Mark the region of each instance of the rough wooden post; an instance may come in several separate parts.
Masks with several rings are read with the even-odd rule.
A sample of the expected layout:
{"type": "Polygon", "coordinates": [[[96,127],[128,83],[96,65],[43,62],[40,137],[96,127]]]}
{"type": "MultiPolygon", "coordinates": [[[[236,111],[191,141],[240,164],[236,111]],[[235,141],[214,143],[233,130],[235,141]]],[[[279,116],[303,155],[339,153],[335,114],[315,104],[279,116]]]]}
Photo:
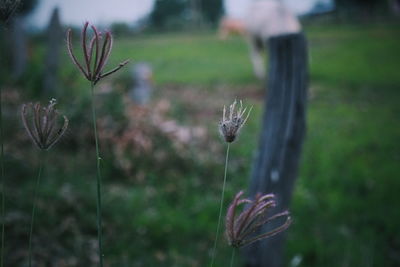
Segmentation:
{"type": "Polygon", "coordinates": [[[55,96],[54,93],[58,86],[58,76],[59,60],[60,50],[62,43],[62,38],[63,34],[59,16],[59,11],[57,7],[53,11],[49,24],[47,32],[47,43],[44,68],[44,74],[43,87],[46,94],[55,96]]]}
{"type": "Polygon", "coordinates": [[[21,75],[25,72],[27,64],[27,58],[28,58],[26,34],[24,27],[24,21],[22,15],[17,15],[12,18],[11,25],[12,53],[12,73],[13,77],[17,79],[21,77],[21,75]]]}
{"type": "MultiPolygon", "coordinates": [[[[297,33],[268,38],[269,56],[269,64],[267,90],[260,140],[258,151],[254,164],[250,188],[250,193],[253,198],[256,193],[274,193],[277,197],[278,205],[273,212],[281,211],[289,208],[290,202],[298,168],[302,145],[305,133],[308,77],[307,46],[305,36],[301,33],[297,33]]],[[[280,234],[269,239],[244,248],[246,265],[250,267],[277,267],[282,266],[282,260],[285,234],[280,234]]],[[[273,224],[268,224],[260,231],[267,232],[277,226],[273,224]]]]}

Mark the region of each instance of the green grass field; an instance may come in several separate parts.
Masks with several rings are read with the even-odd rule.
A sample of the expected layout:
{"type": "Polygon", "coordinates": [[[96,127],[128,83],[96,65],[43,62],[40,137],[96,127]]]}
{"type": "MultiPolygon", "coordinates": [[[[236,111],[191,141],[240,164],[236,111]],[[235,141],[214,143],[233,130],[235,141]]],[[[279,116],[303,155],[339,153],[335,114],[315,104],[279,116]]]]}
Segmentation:
{"type": "MultiPolygon", "coordinates": [[[[129,57],[134,62],[146,61],[153,65],[156,91],[154,103],[166,99],[171,105],[167,117],[186,127],[203,127],[206,131],[206,143],[192,143],[178,150],[183,153],[176,156],[177,150],[168,141],[154,136],[152,152],[130,156],[133,168],[128,174],[113,164],[112,148],[103,145],[105,260],[111,266],[205,266],[209,263],[218,213],[218,202],[223,175],[224,145],[220,140],[216,128],[223,107],[237,97],[254,106],[254,110],[237,143],[233,144],[228,175],[227,200],[239,190],[247,188],[253,155],[256,148],[262,112],[264,88],[253,76],[245,42],[238,37],[222,42],[212,33],[148,35],[115,40],[111,65],[129,57]]],[[[308,132],[291,210],[295,222],[288,231],[285,266],[400,266],[399,206],[400,176],[400,106],[398,102],[400,95],[400,25],[377,25],[340,25],[306,28],[310,46],[311,81],[309,95],[308,132]],[[289,265],[299,259],[300,265],[289,265]]],[[[65,149],[70,145],[68,139],[51,151],[50,163],[41,186],[34,245],[37,258],[53,266],[92,266],[96,255],[95,200],[95,162],[90,141],[75,144],[75,150],[65,149]]],[[[30,198],[35,172],[35,159],[21,164],[21,157],[14,156],[10,163],[15,165],[11,176],[16,178],[9,183],[9,216],[19,214],[21,224],[9,222],[7,227],[9,262],[17,262],[26,251],[26,233],[31,202],[30,198]]],[[[91,127],[75,121],[71,118],[88,118],[84,107],[78,110],[70,110],[80,105],[79,94],[86,90],[86,84],[65,56],[61,77],[64,90],[60,95],[72,101],[64,104],[60,98],[61,109],[71,116],[70,136],[83,135],[91,127]]],[[[230,256],[230,250],[222,239],[218,247],[217,266],[226,266],[230,256]]],[[[100,111],[100,117],[112,116],[117,102],[112,102],[100,111]]],[[[115,85],[118,93],[128,74],[127,69],[117,75],[115,85]]],[[[33,73],[25,83],[34,82],[33,73]]],[[[33,149],[26,152],[34,158],[33,149]]]]}

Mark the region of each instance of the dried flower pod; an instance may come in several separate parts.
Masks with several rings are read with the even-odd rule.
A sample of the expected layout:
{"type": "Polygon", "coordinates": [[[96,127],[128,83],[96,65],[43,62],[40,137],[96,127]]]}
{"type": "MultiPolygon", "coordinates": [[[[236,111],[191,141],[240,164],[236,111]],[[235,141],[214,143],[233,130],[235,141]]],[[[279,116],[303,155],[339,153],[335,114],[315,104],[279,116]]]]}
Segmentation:
{"type": "Polygon", "coordinates": [[[70,28],[67,32],[67,46],[68,52],[73,62],[87,79],[95,84],[101,79],[116,72],[124,66],[130,61],[128,60],[122,62],[115,68],[105,73],[103,73],[104,68],[107,62],[111,52],[113,43],[113,39],[110,32],[106,32],[102,46],[100,48],[100,43],[102,38],[101,33],[92,25],[91,27],[94,34],[88,43],[88,36],[87,29],[90,23],[86,22],[82,30],[82,36],[81,45],[83,50],[84,64],[80,64],[73,52],[72,41],[72,31],[70,28]]]}
{"type": "Polygon", "coordinates": [[[243,126],[247,120],[250,114],[252,107],[249,110],[246,117],[244,118],[247,108],[242,109],[244,108],[241,100],[239,109],[236,112],[235,110],[237,102],[236,100],[229,106],[229,113],[226,117],[226,108],[224,105],[223,112],[223,116],[222,120],[219,124],[219,129],[220,133],[224,138],[226,142],[230,143],[236,140],[237,135],[238,135],[240,130],[243,126]]]}
{"type": "Polygon", "coordinates": [[[20,4],[20,0],[0,0],[0,22],[7,23],[10,18],[15,11],[16,11],[19,4],[20,4]]]}
{"type": "Polygon", "coordinates": [[[273,194],[268,194],[264,195],[258,194],[254,200],[246,199],[240,199],[244,191],[240,191],[235,197],[228,209],[226,217],[226,232],[225,232],[229,245],[237,248],[248,245],[254,242],[270,237],[287,229],[291,223],[291,218],[288,211],[281,212],[272,216],[268,216],[268,210],[276,206],[275,197],[273,194]],[[258,235],[254,235],[262,226],[281,217],[286,217],[286,221],[280,226],[269,232],[258,235]],[[243,211],[236,217],[236,209],[242,204],[247,204],[243,211]]]}
{"type": "Polygon", "coordinates": [[[61,117],[57,110],[53,107],[56,105],[56,100],[52,99],[47,107],[42,107],[40,103],[31,104],[31,103],[22,105],[21,113],[23,124],[29,136],[34,143],[39,149],[46,150],[50,149],[62,136],[65,132],[68,126],[68,120],[66,116],[62,116],[63,120],[63,124],[60,124],[61,120],[59,118],[61,117]]]}

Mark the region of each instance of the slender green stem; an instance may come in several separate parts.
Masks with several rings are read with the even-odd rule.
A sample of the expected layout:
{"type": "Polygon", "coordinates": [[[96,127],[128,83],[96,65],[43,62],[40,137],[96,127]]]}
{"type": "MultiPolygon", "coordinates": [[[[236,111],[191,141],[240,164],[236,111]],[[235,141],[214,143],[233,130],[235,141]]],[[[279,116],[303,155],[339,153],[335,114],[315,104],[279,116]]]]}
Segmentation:
{"type": "Polygon", "coordinates": [[[213,250],[212,254],[212,258],[210,266],[212,267],[214,264],[216,252],[216,248],[217,246],[220,228],[221,222],[222,212],[224,200],[225,189],[227,176],[227,172],[229,155],[230,143],[228,143],[226,152],[225,165],[224,173],[224,177],[221,195],[220,204],[219,215],[218,222],[215,239],[214,242],[213,250]]]}
{"type": "Polygon", "coordinates": [[[232,252],[231,256],[230,267],[233,267],[234,263],[235,251],[237,249],[233,248],[232,247],[232,252]]]}
{"type": "Polygon", "coordinates": [[[92,111],[93,127],[95,139],[96,154],[97,164],[97,219],[98,241],[99,264],[100,267],[104,266],[103,265],[102,239],[102,209],[101,192],[102,184],[101,179],[100,164],[101,160],[99,150],[99,144],[97,131],[96,120],[95,98],[94,91],[94,84],[92,81],[91,86],[91,97],[92,111]]]}
{"type": "Polygon", "coordinates": [[[34,190],[34,194],[32,210],[31,217],[30,229],[29,240],[29,248],[28,252],[29,258],[29,267],[33,266],[32,265],[32,249],[31,251],[32,245],[32,239],[34,223],[35,214],[37,198],[37,193],[39,186],[43,168],[45,160],[45,151],[42,151],[40,156],[39,157],[40,159],[38,176],[37,177],[36,184],[34,190]]]}
{"type": "Polygon", "coordinates": [[[1,203],[2,201],[1,208],[1,239],[0,266],[3,267],[4,257],[4,251],[5,229],[5,184],[4,163],[4,149],[3,142],[4,144],[3,127],[2,98],[2,88],[0,84],[0,147],[1,145],[0,152],[0,158],[1,180],[1,203]]]}

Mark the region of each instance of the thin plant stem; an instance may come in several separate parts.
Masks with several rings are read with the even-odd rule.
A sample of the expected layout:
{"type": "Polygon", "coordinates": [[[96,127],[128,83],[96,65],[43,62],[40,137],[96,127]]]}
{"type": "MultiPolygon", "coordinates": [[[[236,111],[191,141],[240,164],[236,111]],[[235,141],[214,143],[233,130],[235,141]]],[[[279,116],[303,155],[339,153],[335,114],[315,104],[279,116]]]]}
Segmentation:
{"type": "Polygon", "coordinates": [[[99,264],[100,267],[104,266],[103,265],[102,239],[102,210],[101,191],[102,185],[100,167],[101,157],[100,159],[99,146],[98,135],[97,131],[96,120],[95,97],[94,93],[94,89],[95,85],[93,81],[91,84],[91,96],[92,112],[93,126],[95,141],[96,152],[97,168],[97,176],[96,174],[97,182],[97,219],[98,241],[99,264]]]}
{"type": "Polygon", "coordinates": [[[40,158],[39,169],[35,187],[34,190],[34,194],[32,210],[31,217],[30,231],[29,238],[29,248],[28,252],[29,258],[28,263],[29,261],[29,267],[33,266],[32,265],[32,241],[34,222],[35,214],[37,198],[37,192],[39,187],[40,181],[45,160],[45,151],[41,151],[41,155],[38,157],[40,158]]]}
{"type": "Polygon", "coordinates": [[[2,201],[1,208],[1,222],[2,220],[1,227],[1,250],[0,255],[1,259],[0,262],[0,266],[3,267],[4,257],[4,253],[5,231],[5,183],[4,162],[4,142],[3,127],[2,98],[2,87],[0,84],[0,147],[1,145],[0,152],[0,156],[1,188],[1,203],[2,201]]]}
{"type": "Polygon", "coordinates": [[[233,267],[234,265],[235,250],[237,249],[233,248],[232,247],[232,252],[231,256],[230,267],[233,267]]]}
{"type": "Polygon", "coordinates": [[[225,190],[227,175],[228,164],[229,156],[230,143],[228,143],[226,153],[225,162],[224,177],[221,195],[220,204],[219,215],[217,227],[216,234],[214,242],[213,250],[212,254],[212,258],[210,266],[212,267],[215,261],[216,249],[218,241],[219,234],[221,222],[222,212],[223,207],[225,190]]]}

